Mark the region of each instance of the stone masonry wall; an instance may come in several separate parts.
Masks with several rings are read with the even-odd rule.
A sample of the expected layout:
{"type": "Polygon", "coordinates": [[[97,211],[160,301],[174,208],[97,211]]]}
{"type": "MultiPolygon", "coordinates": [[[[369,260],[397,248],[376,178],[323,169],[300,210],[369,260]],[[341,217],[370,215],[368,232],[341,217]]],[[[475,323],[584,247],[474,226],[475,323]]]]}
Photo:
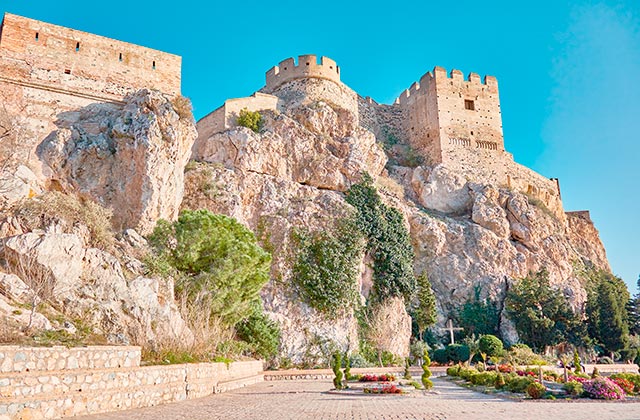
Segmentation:
{"type": "Polygon", "coordinates": [[[299,55],[297,66],[293,58],[289,58],[280,62],[278,66],[275,66],[266,72],[266,82],[265,91],[269,93],[281,85],[289,81],[302,78],[317,78],[330,80],[336,82],[340,82],[340,70],[335,61],[327,57],[321,57],[321,62],[318,64],[316,55],[299,55]]]}
{"type": "Polygon", "coordinates": [[[38,348],[2,346],[0,352],[0,419],[48,419],[151,406],[171,402],[202,397],[263,381],[262,361],[234,362],[227,365],[223,363],[207,363],[140,367],[140,347],[92,347],[68,349],[64,347],[38,348]]]}

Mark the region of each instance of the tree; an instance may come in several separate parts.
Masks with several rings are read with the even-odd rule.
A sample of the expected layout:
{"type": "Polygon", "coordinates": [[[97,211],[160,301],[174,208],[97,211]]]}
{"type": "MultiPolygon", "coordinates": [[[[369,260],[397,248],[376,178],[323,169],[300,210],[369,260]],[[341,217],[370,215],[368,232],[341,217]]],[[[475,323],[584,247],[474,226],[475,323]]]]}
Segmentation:
{"type": "Polygon", "coordinates": [[[490,357],[495,356],[499,356],[502,354],[504,349],[502,341],[497,337],[493,335],[482,335],[479,340],[479,349],[481,353],[485,353],[490,357]]]}
{"type": "Polygon", "coordinates": [[[421,274],[417,278],[418,289],[417,294],[417,306],[413,312],[414,318],[418,327],[419,338],[422,342],[425,330],[436,323],[436,299],[425,271],[421,274]]]}
{"type": "Polygon", "coordinates": [[[259,246],[253,233],[234,219],[223,215],[214,214],[207,210],[186,211],[182,212],[176,222],[159,221],[149,240],[157,255],[175,270],[177,291],[185,294],[188,300],[203,310],[221,318],[231,327],[255,314],[255,305],[260,303],[259,292],[269,278],[271,256],[259,246]]]}
{"type": "Polygon", "coordinates": [[[542,350],[545,346],[555,345],[565,340],[577,323],[577,318],[570,308],[566,299],[562,293],[550,287],[547,269],[543,269],[536,273],[531,273],[526,277],[516,282],[507,293],[505,304],[507,314],[514,323],[521,339],[538,351],[542,350]]]}
{"type": "Polygon", "coordinates": [[[640,275],[637,281],[637,285],[638,293],[633,296],[629,301],[627,307],[629,327],[629,333],[635,335],[640,335],[640,275]]]}
{"type": "Polygon", "coordinates": [[[610,353],[613,360],[613,352],[627,348],[629,341],[629,331],[627,305],[630,299],[628,290],[622,279],[602,270],[594,270],[589,274],[588,293],[586,311],[589,334],[610,353]]]}
{"type": "Polygon", "coordinates": [[[478,335],[495,334],[499,333],[499,328],[500,312],[495,304],[488,299],[480,299],[481,290],[479,286],[474,289],[474,298],[466,302],[457,313],[457,319],[459,326],[463,328],[465,333],[478,335]]]}

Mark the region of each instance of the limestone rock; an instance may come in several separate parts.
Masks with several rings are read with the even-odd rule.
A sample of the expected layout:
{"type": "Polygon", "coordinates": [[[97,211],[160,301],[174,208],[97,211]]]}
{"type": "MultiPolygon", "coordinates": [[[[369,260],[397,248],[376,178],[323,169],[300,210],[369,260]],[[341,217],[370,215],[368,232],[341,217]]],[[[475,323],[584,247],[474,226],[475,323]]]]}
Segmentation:
{"type": "Polygon", "coordinates": [[[37,194],[41,191],[37,177],[29,168],[23,165],[19,165],[15,170],[7,169],[0,171],[0,210],[7,208],[13,204],[21,200],[37,194]]]}
{"type": "Polygon", "coordinates": [[[49,176],[67,192],[89,196],[114,212],[114,225],[119,228],[131,227],[148,234],[153,228],[157,219],[175,219],[183,196],[183,172],[190,155],[190,149],[196,137],[196,131],[192,120],[180,117],[168,99],[156,91],[142,90],[129,96],[123,109],[109,104],[95,104],[73,112],[68,112],[59,116],[58,129],[49,135],[38,148],[38,154],[51,170],[49,176]]]}
{"type": "Polygon", "coordinates": [[[411,186],[417,197],[418,202],[425,207],[446,213],[454,213],[467,210],[470,206],[472,201],[469,191],[469,187],[466,178],[450,170],[445,165],[439,165],[434,168],[423,167],[419,167],[414,170],[410,181],[411,186]]]}

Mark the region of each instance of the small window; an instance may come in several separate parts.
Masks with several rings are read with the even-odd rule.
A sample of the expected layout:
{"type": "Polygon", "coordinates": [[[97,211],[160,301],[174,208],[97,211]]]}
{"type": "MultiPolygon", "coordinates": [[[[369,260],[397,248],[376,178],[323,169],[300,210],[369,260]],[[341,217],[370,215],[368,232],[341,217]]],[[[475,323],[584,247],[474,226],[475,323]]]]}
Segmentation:
{"type": "Polygon", "coordinates": [[[37,31],[35,34],[35,41],[39,41],[39,34],[37,31]]]}
{"type": "Polygon", "coordinates": [[[153,61],[152,65],[152,69],[155,70],[156,68],[156,61],[153,61]]]}
{"type": "Polygon", "coordinates": [[[69,69],[65,69],[64,72],[66,74],[71,74],[71,70],[69,69]]]}
{"type": "Polygon", "coordinates": [[[470,110],[475,110],[475,105],[473,100],[465,100],[465,109],[470,110]]]}
{"type": "Polygon", "coordinates": [[[119,53],[119,61],[121,62],[123,61],[123,57],[122,53],[119,53]]]}
{"type": "Polygon", "coordinates": [[[305,64],[308,66],[311,64],[308,62],[305,64]]]}
{"type": "Polygon", "coordinates": [[[77,41],[75,51],[78,52],[79,52],[80,48],[80,43],[78,42],[77,41]]]}

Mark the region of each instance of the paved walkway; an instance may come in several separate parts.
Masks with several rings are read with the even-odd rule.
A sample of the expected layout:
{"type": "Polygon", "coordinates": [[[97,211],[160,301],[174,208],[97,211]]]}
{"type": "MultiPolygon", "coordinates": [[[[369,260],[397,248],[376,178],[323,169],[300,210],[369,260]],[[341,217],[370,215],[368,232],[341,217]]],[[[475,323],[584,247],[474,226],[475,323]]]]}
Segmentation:
{"type": "Polygon", "coordinates": [[[281,381],[265,382],[231,392],[183,402],[148,408],[74,418],[78,420],[207,420],[217,419],[234,420],[304,419],[359,420],[370,419],[399,420],[403,419],[466,420],[514,420],[518,419],[545,420],[640,420],[640,403],[541,401],[516,401],[502,399],[468,390],[442,379],[434,378],[435,392],[427,394],[420,392],[409,395],[395,396],[342,396],[325,393],[332,385],[330,380],[304,381],[281,381]]]}

